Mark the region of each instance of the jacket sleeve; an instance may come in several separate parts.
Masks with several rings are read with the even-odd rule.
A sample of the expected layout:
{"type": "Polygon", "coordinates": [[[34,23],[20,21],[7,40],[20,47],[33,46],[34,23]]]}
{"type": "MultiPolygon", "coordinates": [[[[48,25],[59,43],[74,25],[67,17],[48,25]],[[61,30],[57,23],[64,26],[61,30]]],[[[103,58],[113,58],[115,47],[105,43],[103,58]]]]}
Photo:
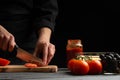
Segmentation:
{"type": "Polygon", "coordinates": [[[33,7],[34,5],[33,11],[33,15],[34,13],[33,18],[34,22],[33,20],[34,23],[33,24],[36,29],[37,30],[38,30],[43,27],[47,27],[51,29],[53,31],[54,31],[55,21],[56,17],[58,13],[58,7],[57,0],[33,0],[34,2],[32,3],[34,3],[33,7]]]}

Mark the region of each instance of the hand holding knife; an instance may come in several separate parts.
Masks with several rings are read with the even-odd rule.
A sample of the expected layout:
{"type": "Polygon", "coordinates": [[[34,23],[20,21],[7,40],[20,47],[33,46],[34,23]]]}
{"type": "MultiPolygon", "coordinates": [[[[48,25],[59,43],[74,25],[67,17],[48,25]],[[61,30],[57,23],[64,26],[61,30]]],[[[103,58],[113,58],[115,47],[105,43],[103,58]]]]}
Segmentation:
{"type": "Polygon", "coordinates": [[[30,53],[20,48],[19,46],[15,45],[15,46],[12,52],[5,52],[1,51],[3,52],[0,51],[0,56],[5,57],[5,54],[9,54],[14,56],[26,62],[30,63],[34,63],[38,65],[39,66],[44,66],[43,61],[42,63],[42,59],[38,58],[39,57],[34,56],[30,53]]]}
{"type": "Polygon", "coordinates": [[[15,45],[13,50],[11,53],[11,50],[7,50],[7,46],[10,42],[13,46],[14,42],[14,36],[10,33],[2,26],[0,24],[0,57],[6,58],[7,57],[16,57],[26,62],[29,62],[34,63],[40,66],[43,66],[44,65],[41,59],[37,57],[34,56],[28,52],[22,49],[16,45],[15,45]]]}

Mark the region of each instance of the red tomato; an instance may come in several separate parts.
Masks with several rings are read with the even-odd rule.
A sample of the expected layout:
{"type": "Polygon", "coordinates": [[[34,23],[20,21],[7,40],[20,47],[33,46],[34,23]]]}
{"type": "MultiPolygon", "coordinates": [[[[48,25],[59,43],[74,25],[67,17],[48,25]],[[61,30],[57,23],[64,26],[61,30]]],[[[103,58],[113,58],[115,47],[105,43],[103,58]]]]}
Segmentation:
{"type": "Polygon", "coordinates": [[[67,64],[68,69],[72,71],[74,69],[72,69],[74,65],[74,62],[77,60],[73,59],[69,61],[68,62],[68,66],[67,64]]]}
{"type": "Polygon", "coordinates": [[[25,63],[25,65],[24,63],[25,67],[32,68],[36,68],[37,66],[37,64],[29,63],[25,63]]]}
{"type": "Polygon", "coordinates": [[[68,69],[74,74],[80,75],[84,75],[88,73],[89,69],[89,66],[87,62],[82,60],[72,59],[70,61],[69,59],[68,65],[68,69]]]}
{"type": "Polygon", "coordinates": [[[5,66],[11,63],[10,62],[10,61],[6,59],[2,58],[0,58],[0,66],[5,66]]]}
{"type": "Polygon", "coordinates": [[[102,72],[102,65],[101,61],[97,60],[88,60],[87,62],[89,65],[89,70],[88,74],[98,74],[102,72]]]}

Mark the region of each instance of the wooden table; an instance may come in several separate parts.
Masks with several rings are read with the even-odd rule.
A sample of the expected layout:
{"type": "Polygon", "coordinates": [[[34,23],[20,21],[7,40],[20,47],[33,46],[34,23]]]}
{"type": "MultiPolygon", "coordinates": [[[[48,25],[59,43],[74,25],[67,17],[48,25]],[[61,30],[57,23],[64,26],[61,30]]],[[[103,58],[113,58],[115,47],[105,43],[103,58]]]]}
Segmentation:
{"type": "Polygon", "coordinates": [[[108,74],[94,75],[77,75],[79,76],[70,74],[69,70],[66,69],[68,68],[60,68],[59,67],[58,72],[52,73],[50,73],[46,72],[48,73],[34,72],[0,72],[0,80],[120,80],[120,74],[108,74]]]}

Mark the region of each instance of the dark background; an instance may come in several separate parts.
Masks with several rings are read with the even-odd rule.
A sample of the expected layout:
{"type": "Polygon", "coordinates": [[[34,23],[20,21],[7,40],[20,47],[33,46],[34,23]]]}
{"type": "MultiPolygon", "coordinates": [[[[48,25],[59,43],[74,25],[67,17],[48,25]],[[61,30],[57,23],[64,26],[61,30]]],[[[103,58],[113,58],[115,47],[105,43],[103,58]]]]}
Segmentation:
{"type": "Polygon", "coordinates": [[[118,28],[120,24],[119,8],[119,3],[117,2],[104,1],[88,0],[58,0],[59,9],[59,13],[56,20],[56,24],[54,36],[54,42],[56,46],[56,53],[54,58],[53,59],[53,63],[59,66],[60,67],[66,67],[66,48],[67,40],[70,39],[80,39],[82,40],[83,48],[85,52],[98,52],[102,51],[113,52],[119,52],[119,46],[118,48],[119,42],[119,33],[118,28]]]}

